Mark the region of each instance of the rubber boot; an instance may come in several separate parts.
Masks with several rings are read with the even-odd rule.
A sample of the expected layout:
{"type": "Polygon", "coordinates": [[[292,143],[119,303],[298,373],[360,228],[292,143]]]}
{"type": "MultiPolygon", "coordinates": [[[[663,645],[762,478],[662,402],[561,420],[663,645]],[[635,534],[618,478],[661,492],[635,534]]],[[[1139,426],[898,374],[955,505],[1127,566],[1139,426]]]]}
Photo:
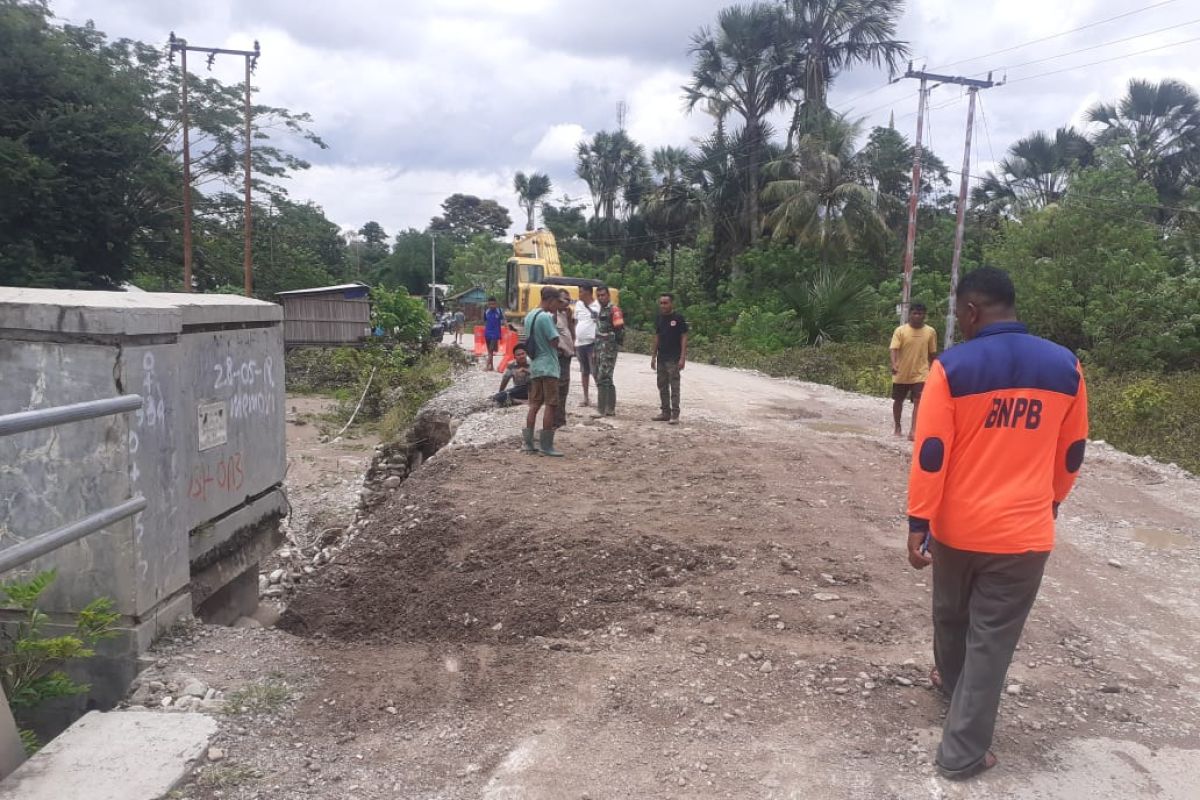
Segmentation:
{"type": "Polygon", "coordinates": [[[528,454],[538,453],[533,441],[534,428],[524,428],[522,432],[523,443],[522,452],[528,454]]]}
{"type": "Polygon", "coordinates": [[[616,390],[614,385],[608,389],[608,397],[607,416],[615,416],[616,398],[616,390]]]}
{"type": "Polygon", "coordinates": [[[597,386],[596,399],[596,416],[601,417],[606,415],[608,391],[606,386],[597,386]]]}
{"type": "Polygon", "coordinates": [[[554,448],[554,440],[556,431],[553,429],[543,429],[540,433],[539,437],[540,441],[540,451],[543,456],[556,457],[562,457],[565,455],[554,448]]]}

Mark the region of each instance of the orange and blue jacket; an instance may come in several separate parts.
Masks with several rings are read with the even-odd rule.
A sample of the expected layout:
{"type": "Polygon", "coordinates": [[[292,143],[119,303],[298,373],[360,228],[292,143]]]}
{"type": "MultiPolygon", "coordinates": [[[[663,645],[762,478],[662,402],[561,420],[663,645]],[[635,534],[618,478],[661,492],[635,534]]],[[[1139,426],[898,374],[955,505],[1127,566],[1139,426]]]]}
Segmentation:
{"type": "Polygon", "coordinates": [[[1054,522],[1059,504],[1068,496],[1083,462],[1088,430],[1086,386],[1078,360],[1068,349],[1029,334],[1020,322],[1001,322],[983,328],[976,337],[945,352],[932,366],[920,403],[910,475],[908,508],[910,532],[930,532],[939,543],[961,550],[1002,554],[1051,551],[1054,543],[1054,522]]]}

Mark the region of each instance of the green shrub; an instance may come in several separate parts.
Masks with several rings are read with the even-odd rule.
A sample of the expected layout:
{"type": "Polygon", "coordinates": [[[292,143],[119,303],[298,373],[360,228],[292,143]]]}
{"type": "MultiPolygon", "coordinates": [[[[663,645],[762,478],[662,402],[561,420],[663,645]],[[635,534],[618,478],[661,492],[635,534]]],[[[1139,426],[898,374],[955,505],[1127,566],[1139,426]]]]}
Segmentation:
{"type": "Polygon", "coordinates": [[[795,341],[796,335],[794,330],[795,312],[791,310],[776,312],[769,311],[756,306],[751,306],[740,313],[732,329],[732,336],[746,347],[752,350],[763,353],[772,353],[783,349],[795,341]]]}
{"type": "MultiPolygon", "coordinates": [[[[89,658],[95,654],[94,646],[102,640],[115,635],[114,627],[119,617],[108,598],[100,598],[89,604],[76,615],[74,632],[51,637],[43,631],[50,618],[37,608],[39,599],[56,577],[55,571],[44,571],[26,580],[0,583],[0,603],[22,614],[11,631],[5,633],[0,648],[0,682],[10,705],[18,717],[49,700],[86,693],[91,686],[72,680],[62,668],[69,662],[89,658]]],[[[37,748],[36,736],[22,729],[20,738],[30,753],[37,748]]]]}
{"type": "Polygon", "coordinates": [[[1119,449],[1137,455],[1149,455],[1162,461],[1175,463],[1194,473],[1200,474],[1200,451],[1196,444],[1200,439],[1200,372],[1175,373],[1168,375],[1146,374],[1114,375],[1097,370],[1087,373],[1088,380],[1091,438],[1105,440],[1119,449]]]}

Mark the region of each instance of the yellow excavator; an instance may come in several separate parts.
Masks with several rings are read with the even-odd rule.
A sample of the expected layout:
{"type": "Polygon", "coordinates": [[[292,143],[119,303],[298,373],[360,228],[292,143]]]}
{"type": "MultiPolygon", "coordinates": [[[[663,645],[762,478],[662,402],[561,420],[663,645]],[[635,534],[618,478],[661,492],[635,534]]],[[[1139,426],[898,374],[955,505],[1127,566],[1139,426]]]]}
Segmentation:
{"type": "MultiPolygon", "coordinates": [[[[541,304],[541,287],[548,285],[567,290],[573,299],[578,299],[579,288],[584,286],[597,287],[603,285],[599,280],[564,276],[554,235],[550,230],[541,229],[518,234],[513,241],[513,257],[508,260],[506,274],[505,310],[508,321],[519,329],[527,312],[541,304]]],[[[619,290],[610,286],[612,304],[619,305],[619,290]]]]}

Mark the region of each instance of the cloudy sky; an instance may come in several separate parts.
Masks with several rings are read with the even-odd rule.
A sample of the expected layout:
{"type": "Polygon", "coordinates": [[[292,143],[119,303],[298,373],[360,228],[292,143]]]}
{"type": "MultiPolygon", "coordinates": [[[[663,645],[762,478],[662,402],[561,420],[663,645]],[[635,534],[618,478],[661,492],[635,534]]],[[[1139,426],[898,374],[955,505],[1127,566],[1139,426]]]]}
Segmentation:
{"type": "MultiPolygon", "coordinates": [[[[648,147],[688,144],[711,129],[704,114],[686,115],[679,87],[689,79],[688,38],[730,3],[719,0],[433,0],[386,2],[362,0],[51,0],[56,15],[77,24],[91,19],[108,35],[164,43],[170,30],[198,45],[248,48],[257,37],[264,51],[255,80],[259,102],[311,113],[329,151],[303,152],[315,166],[290,182],[293,198],[314,200],[344,228],[377,219],[391,235],[405,227],[423,228],[448,194],[462,192],[496,199],[520,217],[510,185],[515,170],[549,172],[557,197],[587,198],[586,187],[573,176],[575,143],[598,130],[615,128],[617,103],[627,103],[627,132],[648,147]]],[[[899,35],[910,43],[919,68],[970,75],[993,69],[1009,83],[981,93],[984,126],[975,140],[973,173],[981,174],[1017,137],[1081,120],[1082,111],[1097,100],[1117,97],[1130,77],[1178,77],[1200,87],[1200,0],[1012,0],[968,3],[961,0],[908,0],[899,35]]],[[[864,66],[838,77],[830,104],[881,125],[894,113],[897,127],[911,138],[915,127],[915,81],[888,85],[886,75],[864,66]]],[[[966,102],[959,88],[947,86],[934,90],[929,121],[933,149],[955,170],[961,165],[966,102]]],[[[230,82],[241,81],[241,61],[229,59],[213,73],[230,82]]]]}

